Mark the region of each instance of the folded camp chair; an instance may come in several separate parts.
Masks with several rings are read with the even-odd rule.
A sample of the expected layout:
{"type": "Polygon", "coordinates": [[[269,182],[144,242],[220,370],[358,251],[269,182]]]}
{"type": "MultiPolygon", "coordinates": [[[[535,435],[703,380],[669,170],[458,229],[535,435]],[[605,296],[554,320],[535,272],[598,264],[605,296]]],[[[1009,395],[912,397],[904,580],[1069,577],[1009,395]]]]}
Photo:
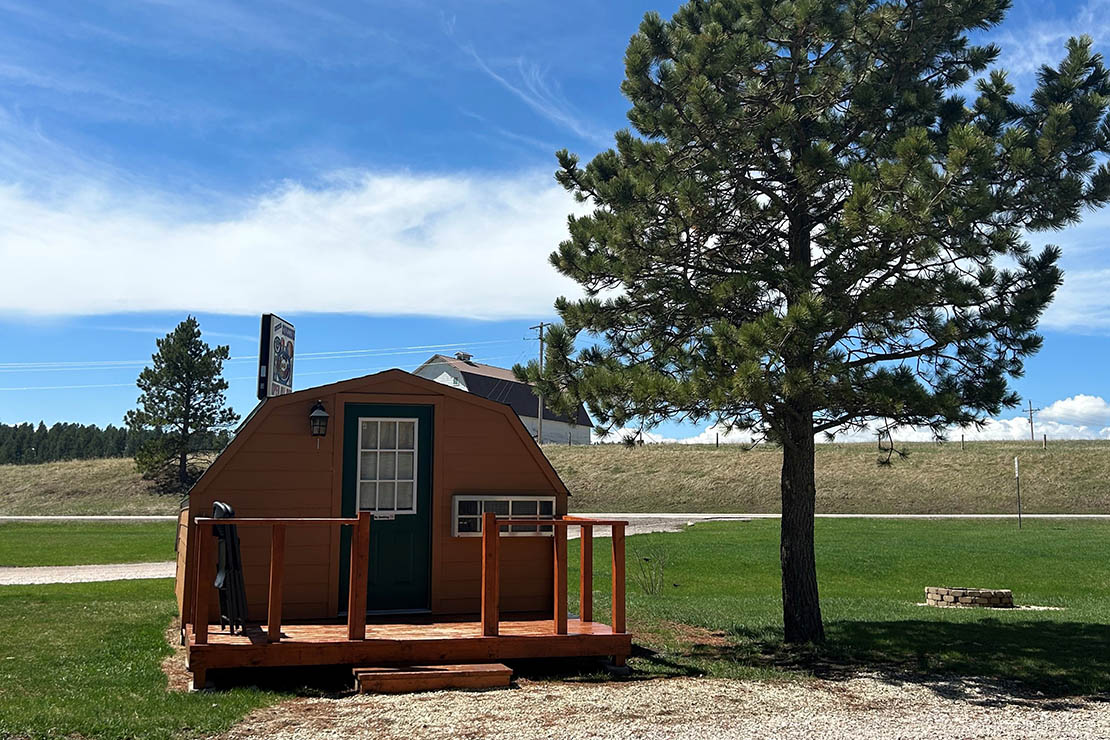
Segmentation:
{"type": "MultiPolygon", "coordinates": [[[[226,626],[232,633],[243,630],[247,614],[240,543],[235,524],[213,525],[213,534],[218,540],[218,567],[214,585],[218,589],[220,609],[220,624],[222,629],[226,626]]],[[[216,501],[213,508],[213,519],[225,519],[234,517],[234,511],[230,505],[216,501]]]]}

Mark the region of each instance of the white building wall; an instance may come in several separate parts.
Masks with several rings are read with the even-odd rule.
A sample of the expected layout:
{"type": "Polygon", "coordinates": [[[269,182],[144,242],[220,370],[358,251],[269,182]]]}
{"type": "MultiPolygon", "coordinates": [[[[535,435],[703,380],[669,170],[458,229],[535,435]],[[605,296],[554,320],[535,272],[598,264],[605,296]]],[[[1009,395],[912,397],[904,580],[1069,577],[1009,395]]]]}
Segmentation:
{"type": "MultiPolygon", "coordinates": [[[[542,444],[562,444],[587,445],[591,444],[590,427],[585,425],[572,425],[564,422],[545,419],[543,423],[543,437],[542,444]]],[[[530,434],[536,439],[538,429],[538,418],[521,416],[519,417],[530,434]]]]}

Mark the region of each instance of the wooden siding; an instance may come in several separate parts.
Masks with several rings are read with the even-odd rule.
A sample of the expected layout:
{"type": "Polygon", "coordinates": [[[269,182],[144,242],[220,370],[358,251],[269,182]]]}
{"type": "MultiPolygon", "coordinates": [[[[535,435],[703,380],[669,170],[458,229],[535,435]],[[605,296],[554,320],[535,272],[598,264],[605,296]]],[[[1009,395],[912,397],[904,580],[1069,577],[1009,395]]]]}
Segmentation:
{"type": "MultiPolygon", "coordinates": [[[[566,490],[511,408],[401,371],[392,371],[268,400],[193,490],[188,510],[190,518],[211,515],[214,500],[229,503],[238,516],[341,517],[344,405],[348,403],[421,404],[434,406],[433,502],[430,604],[433,614],[477,614],[481,602],[481,539],[452,536],[452,496],[461,493],[556,496],[556,514],[566,514],[566,490]],[[308,433],[308,412],[317,399],[322,401],[331,416],[327,435],[318,441],[308,433]]],[[[338,604],[340,536],[339,527],[294,528],[287,531],[283,611],[287,620],[336,617],[346,606],[338,604]]],[[[504,611],[549,611],[552,605],[553,538],[504,538],[501,550],[502,575],[501,602],[504,611]]],[[[249,620],[264,620],[268,597],[269,529],[240,528],[249,620]]],[[[179,552],[178,603],[184,614],[190,605],[195,573],[181,571],[185,553],[179,552]]],[[[216,616],[216,599],[212,598],[210,614],[216,616]]]]}

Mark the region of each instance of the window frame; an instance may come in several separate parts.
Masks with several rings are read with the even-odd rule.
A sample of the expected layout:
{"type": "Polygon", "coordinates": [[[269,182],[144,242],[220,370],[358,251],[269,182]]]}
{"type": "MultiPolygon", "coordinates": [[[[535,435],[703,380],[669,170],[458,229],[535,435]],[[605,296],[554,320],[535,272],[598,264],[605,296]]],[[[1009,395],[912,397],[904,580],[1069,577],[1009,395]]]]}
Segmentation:
{"type": "MultiPolygon", "coordinates": [[[[420,421],[417,417],[375,417],[358,417],[358,431],[356,469],[355,511],[376,514],[400,516],[411,516],[419,513],[418,504],[420,421]],[[414,423],[413,434],[413,447],[411,451],[413,456],[412,481],[412,509],[401,510],[396,508],[396,484],[394,490],[394,508],[390,510],[377,509],[377,500],[375,500],[375,509],[362,509],[361,504],[362,483],[367,482],[362,477],[361,465],[363,453],[372,451],[379,455],[383,450],[379,447],[373,450],[365,450],[362,446],[364,422],[410,422],[414,423]]],[[[410,451],[396,447],[384,451],[396,453],[410,451]]],[[[394,483],[398,482],[395,466],[394,483]]],[[[374,483],[381,484],[381,480],[375,478],[374,483]]],[[[381,438],[379,425],[379,443],[381,438]]],[[[378,464],[380,470],[380,456],[378,464]]]]}
{"type": "MultiPolygon", "coordinates": [[[[505,501],[509,503],[509,516],[500,518],[511,519],[515,518],[544,519],[544,516],[539,514],[539,502],[547,502],[551,504],[552,513],[549,517],[554,521],[556,517],[557,500],[555,495],[503,494],[481,494],[457,493],[452,495],[452,516],[451,523],[452,537],[471,538],[482,536],[481,526],[484,508],[482,507],[477,515],[464,515],[468,518],[477,518],[479,530],[474,532],[460,532],[458,527],[459,523],[459,506],[462,501],[505,501]],[[513,517],[512,512],[512,504],[517,501],[534,501],[537,505],[537,515],[524,517],[513,517]]],[[[523,532],[503,531],[499,532],[500,537],[552,537],[554,533],[554,527],[549,531],[538,531],[523,532]]],[[[507,527],[511,525],[502,525],[507,527]]]]}

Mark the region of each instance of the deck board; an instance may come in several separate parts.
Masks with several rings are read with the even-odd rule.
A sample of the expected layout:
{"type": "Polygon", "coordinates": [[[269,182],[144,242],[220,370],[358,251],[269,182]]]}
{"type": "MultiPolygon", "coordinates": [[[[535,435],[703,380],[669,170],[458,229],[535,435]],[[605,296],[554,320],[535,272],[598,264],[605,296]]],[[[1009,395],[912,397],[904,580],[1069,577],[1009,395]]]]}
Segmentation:
{"type": "Polygon", "coordinates": [[[567,619],[567,634],[555,634],[554,620],[549,619],[507,619],[499,622],[498,636],[483,636],[481,621],[475,620],[419,621],[415,623],[368,623],[364,640],[348,640],[346,624],[282,624],[280,642],[268,642],[266,625],[251,625],[241,634],[230,634],[214,625],[210,627],[207,644],[196,645],[191,624],[186,627],[187,656],[191,670],[229,667],[349,664],[370,665],[476,662],[537,658],[588,656],[627,656],[631,650],[631,635],[615,632],[605,623],[567,619]]]}

